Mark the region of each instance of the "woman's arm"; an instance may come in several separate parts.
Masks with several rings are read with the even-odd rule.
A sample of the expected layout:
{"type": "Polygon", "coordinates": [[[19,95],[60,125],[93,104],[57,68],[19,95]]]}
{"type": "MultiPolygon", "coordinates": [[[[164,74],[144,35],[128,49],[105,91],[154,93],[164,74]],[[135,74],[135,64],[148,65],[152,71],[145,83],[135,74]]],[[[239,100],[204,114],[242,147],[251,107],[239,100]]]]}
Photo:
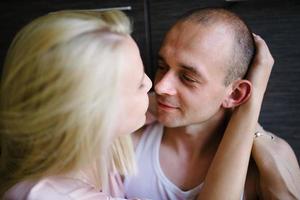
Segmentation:
{"type": "Polygon", "coordinates": [[[218,149],[207,174],[203,188],[199,195],[198,199],[240,199],[243,192],[248,166],[254,136],[263,98],[274,61],[265,42],[259,36],[255,36],[255,40],[257,51],[252,65],[247,77],[253,85],[251,96],[248,101],[235,110],[230,120],[218,149]]]}

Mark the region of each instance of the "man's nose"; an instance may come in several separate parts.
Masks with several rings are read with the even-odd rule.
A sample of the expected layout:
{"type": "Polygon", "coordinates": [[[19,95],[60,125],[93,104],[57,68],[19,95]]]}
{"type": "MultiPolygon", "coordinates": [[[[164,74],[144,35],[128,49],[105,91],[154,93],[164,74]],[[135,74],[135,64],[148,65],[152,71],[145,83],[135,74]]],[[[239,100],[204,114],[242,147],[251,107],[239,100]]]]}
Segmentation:
{"type": "Polygon", "coordinates": [[[160,95],[174,95],[176,94],[176,90],[175,86],[176,86],[175,82],[175,78],[174,74],[170,71],[169,71],[160,78],[155,84],[155,92],[160,95]]]}

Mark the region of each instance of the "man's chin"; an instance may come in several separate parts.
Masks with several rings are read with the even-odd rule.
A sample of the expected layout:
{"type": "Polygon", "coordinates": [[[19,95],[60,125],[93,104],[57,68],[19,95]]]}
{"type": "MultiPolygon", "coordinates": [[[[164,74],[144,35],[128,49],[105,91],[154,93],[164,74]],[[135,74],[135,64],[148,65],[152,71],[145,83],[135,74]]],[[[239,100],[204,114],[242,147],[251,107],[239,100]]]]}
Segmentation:
{"type": "Polygon", "coordinates": [[[173,128],[181,126],[181,123],[178,122],[178,120],[174,119],[159,117],[158,117],[157,121],[164,125],[166,127],[173,128]]]}

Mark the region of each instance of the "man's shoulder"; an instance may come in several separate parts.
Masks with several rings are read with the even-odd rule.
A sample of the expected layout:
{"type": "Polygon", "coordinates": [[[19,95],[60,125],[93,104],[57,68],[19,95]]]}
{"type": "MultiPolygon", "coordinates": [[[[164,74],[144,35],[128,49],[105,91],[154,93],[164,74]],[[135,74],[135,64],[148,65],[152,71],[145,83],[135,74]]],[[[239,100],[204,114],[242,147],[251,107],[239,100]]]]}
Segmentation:
{"type": "Polygon", "coordinates": [[[295,158],[295,154],[292,148],[288,142],[286,140],[279,136],[274,134],[274,133],[264,130],[263,136],[259,137],[254,139],[254,143],[255,142],[259,141],[261,143],[270,150],[269,152],[277,155],[281,157],[283,157],[287,158],[293,156],[291,157],[295,158]]]}
{"type": "MultiPolygon", "coordinates": [[[[273,156],[275,155],[281,157],[285,157],[294,156],[294,153],[292,149],[288,143],[282,138],[270,132],[263,129],[260,129],[260,135],[255,137],[254,140],[254,144],[258,142],[259,142],[261,146],[265,146],[263,147],[269,150],[266,151],[273,156]]],[[[248,195],[246,196],[253,195],[253,192],[257,193],[257,189],[259,184],[259,175],[260,177],[259,171],[257,167],[256,162],[252,154],[249,164],[245,188],[248,195]]],[[[274,163],[270,162],[272,161],[271,159],[269,163],[267,159],[265,159],[263,163],[265,168],[272,168],[274,163]]]]}
{"type": "MultiPolygon", "coordinates": [[[[270,132],[265,131],[254,139],[252,151],[252,155],[255,161],[257,167],[255,170],[255,176],[257,188],[257,194],[260,196],[268,197],[268,199],[272,198],[281,199],[290,199],[299,196],[297,185],[299,185],[299,180],[300,175],[299,170],[299,165],[295,154],[293,150],[289,144],[282,138],[270,132]]],[[[249,169],[248,173],[253,169],[249,169]]]]}
{"type": "Polygon", "coordinates": [[[288,142],[284,139],[271,133],[274,138],[272,139],[276,140],[274,142],[274,146],[276,147],[277,151],[278,152],[282,154],[283,155],[287,155],[291,153],[294,154],[294,152],[292,148],[288,142]]]}
{"type": "Polygon", "coordinates": [[[266,148],[268,153],[275,154],[281,157],[288,157],[293,156],[293,159],[295,159],[295,154],[292,148],[285,139],[282,138],[276,134],[274,134],[274,133],[264,129],[259,123],[257,129],[260,133],[260,134],[257,138],[257,135],[254,139],[254,145],[255,143],[259,143],[261,144],[266,148]]]}

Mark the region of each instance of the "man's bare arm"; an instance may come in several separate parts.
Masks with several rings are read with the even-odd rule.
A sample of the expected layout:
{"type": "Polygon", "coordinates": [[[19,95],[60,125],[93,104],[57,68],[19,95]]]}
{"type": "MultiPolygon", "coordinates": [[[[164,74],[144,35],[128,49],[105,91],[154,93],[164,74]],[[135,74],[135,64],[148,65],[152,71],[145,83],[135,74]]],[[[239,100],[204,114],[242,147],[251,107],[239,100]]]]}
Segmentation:
{"type": "Polygon", "coordinates": [[[300,171],[298,162],[296,157],[292,149],[288,143],[282,139],[262,129],[260,129],[261,136],[254,139],[252,151],[252,155],[255,161],[258,168],[259,174],[259,196],[263,199],[300,199],[300,171]]]}

